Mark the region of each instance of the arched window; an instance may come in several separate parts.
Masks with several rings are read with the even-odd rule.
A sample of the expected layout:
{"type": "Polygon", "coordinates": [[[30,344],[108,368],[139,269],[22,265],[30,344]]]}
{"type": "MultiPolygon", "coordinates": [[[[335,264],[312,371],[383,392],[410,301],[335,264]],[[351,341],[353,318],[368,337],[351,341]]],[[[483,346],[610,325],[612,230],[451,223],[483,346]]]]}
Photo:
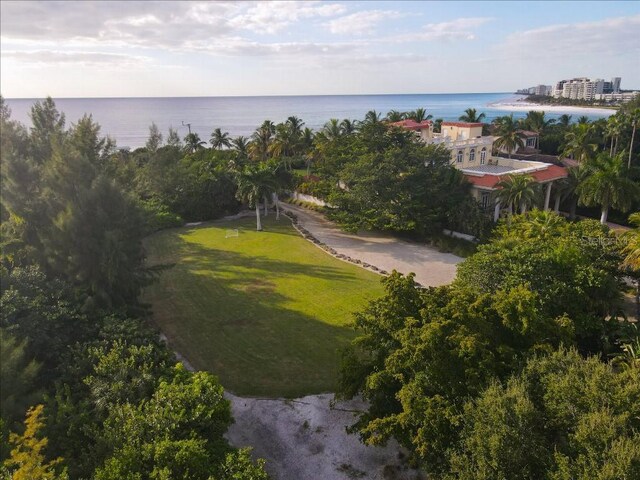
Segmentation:
{"type": "Polygon", "coordinates": [[[457,163],[462,163],[463,161],[464,154],[463,150],[459,150],[457,156],[457,163]]]}
{"type": "Polygon", "coordinates": [[[487,154],[486,148],[483,147],[480,153],[480,164],[483,165],[486,163],[486,152],[487,154]]]}
{"type": "Polygon", "coordinates": [[[469,156],[469,162],[474,162],[475,160],[475,150],[473,147],[470,151],[469,156]]]}

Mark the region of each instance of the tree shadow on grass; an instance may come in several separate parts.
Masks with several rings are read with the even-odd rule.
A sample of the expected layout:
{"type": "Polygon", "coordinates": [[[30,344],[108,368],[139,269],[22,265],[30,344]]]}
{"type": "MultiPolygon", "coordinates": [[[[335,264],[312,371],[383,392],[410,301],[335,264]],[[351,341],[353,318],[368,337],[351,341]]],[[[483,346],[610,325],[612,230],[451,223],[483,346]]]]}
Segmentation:
{"type": "MultiPolygon", "coordinates": [[[[162,273],[160,281],[150,288],[146,297],[153,305],[154,317],[174,348],[182,354],[197,368],[207,370],[219,376],[223,385],[236,394],[243,395],[292,397],[336,390],[339,352],[354,337],[354,331],[346,326],[331,325],[299,310],[288,307],[296,292],[277,291],[278,281],[300,276],[299,282],[312,279],[336,283],[336,289],[358,281],[357,276],[335,267],[292,262],[208,247],[189,241],[177,234],[171,242],[170,257],[181,259],[162,273]]],[[[305,299],[319,312],[336,307],[320,298],[305,299]]],[[[343,312],[345,325],[352,321],[352,310],[343,312]]]]}

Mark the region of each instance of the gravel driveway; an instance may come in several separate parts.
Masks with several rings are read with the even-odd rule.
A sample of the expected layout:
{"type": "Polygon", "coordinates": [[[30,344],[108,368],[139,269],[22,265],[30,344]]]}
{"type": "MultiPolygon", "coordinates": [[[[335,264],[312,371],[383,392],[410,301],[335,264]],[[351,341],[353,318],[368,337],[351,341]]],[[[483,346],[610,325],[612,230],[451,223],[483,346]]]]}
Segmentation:
{"type": "Polygon", "coordinates": [[[334,223],[327,220],[323,215],[298,206],[287,204],[282,204],[283,210],[288,210],[296,215],[300,225],[304,227],[319,240],[340,253],[376,266],[383,270],[389,271],[396,270],[404,274],[412,272],[416,273],[416,281],[425,286],[438,286],[451,283],[455,277],[457,264],[463,259],[453,254],[439,252],[434,248],[416,243],[404,241],[384,234],[367,232],[356,234],[352,234],[341,231],[334,223]]]}

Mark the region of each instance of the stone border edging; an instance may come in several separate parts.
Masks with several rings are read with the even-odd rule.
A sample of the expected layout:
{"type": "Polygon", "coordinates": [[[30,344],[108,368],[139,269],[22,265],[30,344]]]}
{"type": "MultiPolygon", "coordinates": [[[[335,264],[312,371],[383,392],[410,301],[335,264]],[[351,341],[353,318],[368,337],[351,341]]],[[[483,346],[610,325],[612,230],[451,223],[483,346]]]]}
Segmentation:
{"type": "MultiPolygon", "coordinates": [[[[333,257],[342,261],[356,265],[383,276],[387,276],[390,274],[385,270],[381,269],[376,266],[337,252],[337,251],[318,239],[310,232],[305,228],[299,224],[297,215],[290,211],[284,208],[280,211],[283,215],[290,219],[295,230],[304,238],[333,257]]],[[[427,288],[422,285],[414,280],[415,284],[418,288],[427,288]]]]}

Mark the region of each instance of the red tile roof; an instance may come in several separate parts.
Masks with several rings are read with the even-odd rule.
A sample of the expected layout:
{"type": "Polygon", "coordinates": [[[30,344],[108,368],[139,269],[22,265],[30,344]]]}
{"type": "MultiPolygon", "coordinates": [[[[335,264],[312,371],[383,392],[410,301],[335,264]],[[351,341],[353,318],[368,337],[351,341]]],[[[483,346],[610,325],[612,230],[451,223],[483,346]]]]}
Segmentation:
{"type": "Polygon", "coordinates": [[[475,127],[481,127],[485,124],[477,122],[472,123],[464,122],[458,122],[444,121],[440,124],[443,126],[449,126],[464,127],[468,128],[475,127]]]}
{"type": "Polygon", "coordinates": [[[388,124],[391,126],[395,126],[402,127],[408,129],[417,130],[429,128],[433,123],[429,120],[423,121],[419,123],[411,119],[408,119],[396,122],[388,124]]]}
{"type": "Polygon", "coordinates": [[[568,177],[567,169],[563,167],[555,165],[548,165],[547,169],[534,172],[532,175],[537,182],[542,182],[564,178],[568,177]]]}
{"type": "MultiPolygon", "coordinates": [[[[531,175],[537,183],[541,183],[568,177],[566,168],[555,165],[549,165],[546,169],[525,173],[531,175]]],[[[496,188],[497,184],[508,177],[509,173],[502,175],[490,175],[486,174],[481,176],[471,175],[465,174],[465,178],[472,184],[479,187],[490,188],[496,188]]]]}
{"type": "Polygon", "coordinates": [[[482,175],[484,176],[466,175],[465,173],[465,178],[473,185],[480,187],[491,188],[495,188],[495,185],[502,180],[500,176],[494,175],[482,175]]]}

